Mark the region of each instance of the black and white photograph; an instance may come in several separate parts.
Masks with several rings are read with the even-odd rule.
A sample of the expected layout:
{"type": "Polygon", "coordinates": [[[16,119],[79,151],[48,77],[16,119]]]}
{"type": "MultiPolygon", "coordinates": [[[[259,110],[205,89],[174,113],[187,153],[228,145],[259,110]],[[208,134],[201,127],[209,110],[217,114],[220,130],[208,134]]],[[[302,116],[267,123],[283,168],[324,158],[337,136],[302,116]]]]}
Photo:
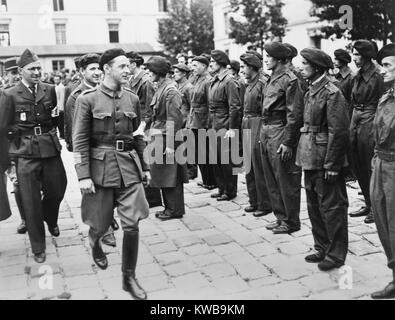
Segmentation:
{"type": "Polygon", "coordinates": [[[217,317],[231,315],[249,318],[248,301],[303,300],[395,300],[395,0],[0,0],[0,302],[49,300],[146,301],[142,319],[198,319],[202,315],[217,317]],[[193,307],[182,304],[197,301],[193,307]]]}

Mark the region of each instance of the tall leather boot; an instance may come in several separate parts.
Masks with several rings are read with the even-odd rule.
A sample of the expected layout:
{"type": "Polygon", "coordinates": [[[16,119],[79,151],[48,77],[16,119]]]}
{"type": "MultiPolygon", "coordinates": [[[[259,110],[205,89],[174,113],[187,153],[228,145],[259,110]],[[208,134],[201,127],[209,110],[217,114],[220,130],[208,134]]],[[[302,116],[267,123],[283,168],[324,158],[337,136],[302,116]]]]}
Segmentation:
{"type": "Polygon", "coordinates": [[[124,232],[123,242],[122,257],[123,286],[123,289],[128,292],[136,299],[141,300],[147,300],[147,295],[143,288],[139,284],[136,279],[135,274],[136,267],[137,263],[139,243],[139,231],[133,232],[124,232]]]}

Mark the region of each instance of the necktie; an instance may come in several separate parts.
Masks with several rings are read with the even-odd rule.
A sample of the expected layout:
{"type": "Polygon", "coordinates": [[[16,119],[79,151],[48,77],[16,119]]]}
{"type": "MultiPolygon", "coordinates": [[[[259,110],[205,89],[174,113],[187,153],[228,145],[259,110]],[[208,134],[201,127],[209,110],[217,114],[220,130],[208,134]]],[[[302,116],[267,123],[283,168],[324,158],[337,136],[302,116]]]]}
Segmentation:
{"type": "Polygon", "coordinates": [[[30,86],[29,89],[31,90],[32,94],[34,97],[35,99],[36,97],[36,87],[34,86],[30,86]]]}

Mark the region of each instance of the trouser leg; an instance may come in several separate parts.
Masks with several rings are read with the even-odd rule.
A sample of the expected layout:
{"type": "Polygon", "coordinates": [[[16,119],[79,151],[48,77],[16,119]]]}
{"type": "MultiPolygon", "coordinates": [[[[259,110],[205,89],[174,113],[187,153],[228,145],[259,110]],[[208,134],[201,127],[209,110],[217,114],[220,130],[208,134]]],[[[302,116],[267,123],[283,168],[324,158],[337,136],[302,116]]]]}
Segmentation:
{"type": "Polygon", "coordinates": [[[260,143],[254,149],[252,155],[252,165],[254,176],[255,185],[255,189],[257,194],[257,205],[259,210],[262,210],[267,212],[272,210],[269,193],[266,183],[264,172],[262,165],[262,159],[260,149],[260,143]]]}
{"type": "Polygon", "coordinates": [[[254,169],[252,166],[250,170],[246,175],[246,181],[248,194],[249,198],[249,202],[252,207],[258,207],[258,200],[256,183],[254,169]]]}
{"type": "Polygon", "coordinates": [[[61,111],[60,110],[58,120],[58,124],[59,134],[62,139],[64,139],[65,135],[64,128],[64,113],[65,112],[61,111]]]}
{"type": "Polygon", "coordinates": [[[145,192],[146,198],[151,208],[152,207],[162,206],[162,199],[160,189],[148,187],[146,189],[145,187],[145,192]]]}
{"type": "Polygon", "coordinates": [[[18,209],[18,210],[20,214],[21,220],[25,221],[26,219],[26,217],[25,212],[23,207],[22,198],[20,190],[19,185],[15,185],[14,188],[14,193],[15,199],[18,209]]]}
{"type": "Polygon", "coordinates": [[[184,185],[180,176],[180,174],[177,179],[177,184],[175,188],[162,188],[162,194],[164,199],[165,205],[165,212],[171,216],[180,217],[185,214],[184,191],[184,185]]]}

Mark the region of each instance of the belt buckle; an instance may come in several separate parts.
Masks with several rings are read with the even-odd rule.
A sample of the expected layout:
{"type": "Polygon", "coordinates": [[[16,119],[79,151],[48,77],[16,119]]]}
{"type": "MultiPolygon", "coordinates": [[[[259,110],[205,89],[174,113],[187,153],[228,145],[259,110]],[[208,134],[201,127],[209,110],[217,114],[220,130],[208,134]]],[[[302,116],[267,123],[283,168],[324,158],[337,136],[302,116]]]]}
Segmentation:
{"type": "Polygon", "coordinates": [[[34,134],[37,136],[41,136],[42,134],[42,128],[40,127],[34,127],[34,134]]]}
{"type": "Polygon", "coordinates": [[[116,151],[121,152],[123,152],[125,149],[125,142],[121,140],[117,140],[116,143],[116,151]]]}

